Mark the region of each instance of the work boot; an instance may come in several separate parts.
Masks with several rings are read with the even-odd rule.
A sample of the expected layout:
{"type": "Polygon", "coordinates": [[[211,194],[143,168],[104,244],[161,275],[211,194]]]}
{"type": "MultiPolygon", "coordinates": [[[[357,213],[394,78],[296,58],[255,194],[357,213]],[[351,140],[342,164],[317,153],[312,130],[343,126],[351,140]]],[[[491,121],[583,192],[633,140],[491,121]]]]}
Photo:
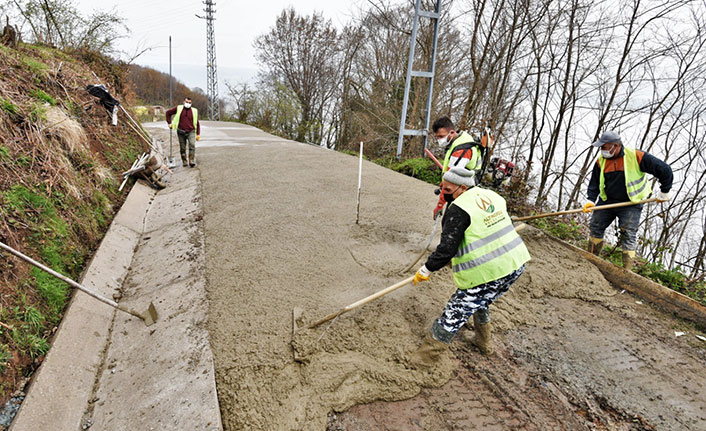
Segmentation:
{"type": "Polygon", "coordinates": [[[471,343],[477,347],[483,355],[490,355],[494,353],[494,347],[491,338],[491,322],[481,323],[480,315],[474,314],[474,324],[475,334],[471,340],[471,343]]]}
{"type": "Polygon", "coordinates": [[[625,270],[632,270],[635,252],[636,251],[625,251],[625,249],[622,253],[622,258],[623,266],[625,270]]]}
{"type": "Polygon", "coordinates": [[[593,254],[597,256],[600,256],[601,249],[602,249],[604,242],[602,239],[598,238],[590,237],[589,240],[588,251],[593,254]]]}
{"type": "Polygon", "coordinates": [[[448,349],[448,345],[435,339],[429,331],[425,337],[419,349],[411,354],[409,360],[410,364],[416,368],[426,368],[435,364],[439,359],[442,353],[448,349]]]}
{"type": "Polygon", "coordinates": [[[187,161],[186,154],[181,154],[181,158],[183,167],[186,167],[187,165],[187,161]]]}
{"type": "Polygon", "coordinates": [[[189,166],[192,167],[192,168],[196,166],[195,161],[195,157],[193,153],[190,153],[189,156],[189,166]]]}

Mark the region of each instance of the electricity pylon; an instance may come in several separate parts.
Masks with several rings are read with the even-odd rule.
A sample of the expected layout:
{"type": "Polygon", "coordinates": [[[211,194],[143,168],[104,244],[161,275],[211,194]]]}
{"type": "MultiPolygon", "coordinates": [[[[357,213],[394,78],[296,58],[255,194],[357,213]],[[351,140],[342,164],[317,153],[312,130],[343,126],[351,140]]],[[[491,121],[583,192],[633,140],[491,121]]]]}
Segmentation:
{"type": "Polygon", "coordinates": [[[207,95],[209,103],[208,108],[208,112],[210,120],[220,120],[220,108],[218,96],[218,90],[217,69],[215,43],[214,25],[215,3],[211,0],[207,0],[203,1],[206,7],[204,10],[206,16],[195,15],[201,19],[205,19],[207,23],[207,95]]]}

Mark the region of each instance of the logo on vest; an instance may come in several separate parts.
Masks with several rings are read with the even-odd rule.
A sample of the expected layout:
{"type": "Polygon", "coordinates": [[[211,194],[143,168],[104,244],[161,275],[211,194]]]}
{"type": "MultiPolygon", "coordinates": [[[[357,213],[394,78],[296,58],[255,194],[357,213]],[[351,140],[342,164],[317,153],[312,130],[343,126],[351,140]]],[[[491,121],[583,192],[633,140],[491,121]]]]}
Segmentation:
{"type": "Polygon", "coordinates": [[[495,208],[491,200],[491,199],[486,196],[484,196],[480,195],[476,197],[476,204],[481,210],[492,214],[495,210],[495,208]]]}

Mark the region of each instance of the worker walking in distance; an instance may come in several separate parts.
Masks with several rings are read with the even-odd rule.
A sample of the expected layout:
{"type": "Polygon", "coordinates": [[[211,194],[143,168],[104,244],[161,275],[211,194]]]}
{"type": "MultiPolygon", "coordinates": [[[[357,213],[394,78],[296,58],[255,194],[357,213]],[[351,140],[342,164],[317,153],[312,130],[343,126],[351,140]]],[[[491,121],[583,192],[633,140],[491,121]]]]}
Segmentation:
{"type": "Polygon", "coordinates": [[[166,120],[172,130],[176,130],[179,141],[181,158],[183,166],[187,166],[187,152],[186,154],[187,142],[189,151],[188,158],[189,167],[195,167],[195,142],[200,140],[200,123],[198,117],[198,110],[192,106],[191,98],[185,97],[184,103],[166,111],[166,120]]]}
{"type": "MultiPolygon", "coordinates": [[[[439,146],[445,149],[445,155],[442,170],[442,174],[452,167],[461,167],[473,172],[478,175],[482,167],[481,141],[464,131],[458,133],[453,123],[449,117],[444,116],[437,119],[432,125],[432,129],[439,146]]],[[[445,204],[443,195],[440,196],[437,206],[434,210],[434,220],[439,215],[445,204]]],[[[479,177],[476,182],[479,182],[479,177]]]]}
{"type": "MultiPolygon", "coordinates": [[[[664,202],[670,199],[669,192],[672,186],[673,174],[669,165],[646,152],[625,147],[618,133],[606,130],[592,146],[600,148],[600,154],[594,166],[588,188],[588,200],[583,207],[583,212],[588,213],[592,207],[623,202],[638,202],[649,197],[652,192],[646,173],[652,174],[659,179],[660,190],[655,196],[658,202],[664,202]],[[598,204],[594,203],[598,197],[598,204]]],[[[598,256],[604,243],[604,231],[618,217],[620,234],[619,243],[622,249],[623,268],[630,270],[633,265],[637,243],[637,235],[643,204],[639,204],[592,212],[590,226],[589,251],[598,256]]]]}
{"type": "Polygon", "coordinates": [[[471,342],[485,355],[493,354],[489,306],[508,290],[524,271],[526,262],[530,261],[530,255],[522,239],[516,232],[506,208],[506,201],[496,192],[475,186],[475,173],[462,167],[453,167],[443,175],[442,191],[449,206],[442,220],[442,231],[440,244],[414,276],[414,284],[429,280],[431,273],[440,269],[451,261],[454,282],[457,289],[448,301],[439,318],[434,321],[419,350],[412,354],[411,363],[424,367],[433,364],[446,349],[459,329],[473,316],[475,334],[471,342]]]}

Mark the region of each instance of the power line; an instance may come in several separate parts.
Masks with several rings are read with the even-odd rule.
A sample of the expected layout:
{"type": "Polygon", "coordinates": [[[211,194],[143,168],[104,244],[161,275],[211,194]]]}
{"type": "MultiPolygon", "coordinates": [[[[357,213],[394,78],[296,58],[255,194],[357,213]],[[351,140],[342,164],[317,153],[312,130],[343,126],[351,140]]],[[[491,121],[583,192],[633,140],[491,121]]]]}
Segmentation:
{"type": "Polygon", "coordinates": [[[207,13],[205,17],[196,15],[198,18],[207,20],[207,96],[209,100],[209,104],[208,108],[209,114],[209,118],[213,120],[220,120],[220,108],[218,99],[217,68],[215,46],[214,19],[215,8],[214,10],[215,2],[212,0],[205,0],[203,3],[207,6],[203,11],[207,13]]]}

